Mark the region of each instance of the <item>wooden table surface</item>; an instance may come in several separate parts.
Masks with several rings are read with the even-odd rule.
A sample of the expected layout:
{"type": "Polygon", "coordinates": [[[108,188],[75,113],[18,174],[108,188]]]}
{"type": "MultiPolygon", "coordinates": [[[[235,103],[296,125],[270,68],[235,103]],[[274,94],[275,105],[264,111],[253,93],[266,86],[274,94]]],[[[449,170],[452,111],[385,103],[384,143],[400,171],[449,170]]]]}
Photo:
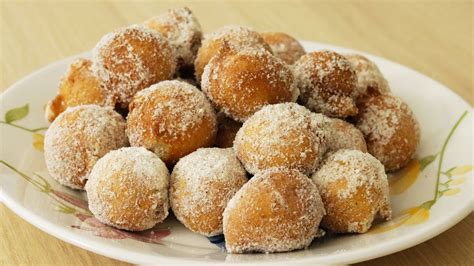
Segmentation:
{"type": "MultiPolygon", "coordinates": [[[[281,31],[290,33],[297,38],[322,42],[353,48],[384,57],[415,69],[450,87],[473,105],[473,21],[474,7],[471,1],[432,2],[428,1],[398,1],[362,3],[344,2],[309,2],[284,1],[276,2],[264,1],[256,3],[248,1],[168,2],[155,3],[155,1],[132,3],[81,1],[68,2],[58,1],[40,1],[22,2],[0,0],[1,25],[0,41],[1,51],[0,91],[4,91],[14,82],[38,68],[60,59],[92,48],[102,35],[118,27],[133,23],[138,23],[171,7],[188,6],[197,15],[204,30],[208,32],[226,24],[239,24],[253,27],[258,30],[281,31]]],[[[0,264],[119,264],[123,263],[84,250],[61,241],[37,229],[21,219],[0,203],[0,264]]],[[[474,264],[474,213],[451,229],[429,241],[404,251],[363,263],[368,265],[385,264],[474,264]]]]}

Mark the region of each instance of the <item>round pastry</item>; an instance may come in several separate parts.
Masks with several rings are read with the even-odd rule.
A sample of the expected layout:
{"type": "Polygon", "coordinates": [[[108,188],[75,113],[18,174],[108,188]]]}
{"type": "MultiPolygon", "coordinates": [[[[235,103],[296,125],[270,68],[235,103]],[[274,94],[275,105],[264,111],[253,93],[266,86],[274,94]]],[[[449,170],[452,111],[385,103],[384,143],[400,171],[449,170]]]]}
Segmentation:
{"type": "Polygon", "coordinates": [[[387,178],[382,164],[375,158],[371,155],[358,150],[345,150],[344,149],[336,152],[328,157],[317,172],[312,175],[312,179],[316,183],[326,210],[326,214],[321,221],[321,226],[333,232],[340,233],[363,233],[368,231],[376,215],[379,214],[384,219],[389,220],[391,217],[391,209],[389,199],[389,190],[387,178]]]}
{"type": "Polygon", "coordinates": [[[104,106],[109,106],[114,107],[115,103],[114,97],[102,87],[97,77],[92,73],[91,69],[92,61],[85,59],[77,59],[71,64],[69,69],[65,76],[60,80],[58,93],[53,100],[49,101],[46,106],[45,113],[46,119],[51,122],[61,113],[69,107],[80,105],[93,104],[104,106]]]}
{"type": "Polygon", "coordinates": [[[141,146],[153,151],[168,165],[176,163],[178,159],[192,152],[201,147],[211,146],[214,142],[217,129],[216,115],[211,105],[202,92],[195,87],[185,82],[174,80],[172,81],[163,81],[137,93],[130,105],[130,111],[127,120],[127,132],[131,146],[141,146]]]}
{"type": "Polygon", "coordinates": [[[169,205],[168,197],[169,175],[167,167],[155,154],[141,147],[128,147],[110,152],[98,161],[92,170],[90,177],[85,187],[87,193],[89,208],[96,218],[103,223],[122,229],[132,231],[140,231],[152,228],[158,223],[162,222],[168,215],[169,205]]]}
{"type": "Polygon", "coordinates": [[[199,46],[201,45],[202,33],[201,27],[197,19],[189,8],[185,7],[184,8],[170,9],[167,12],[152,18],[146,21],[145,25],[149,28],[157,31],[168,40],[171,45],[175,48],[178,66],[192,66],[194,62],[199,46]]]}
{"type": "Polygon", "coordinates": [[[265,105],[286,102],[293,102],[297,99],[299,92],[295,85],[293,75],[289,66],[266,50],[262,49],[246,48],[236,51],[228,47],[224,47],[218,54],[211,59],[206,67],[202,76],[201,87],[216,108],[235,120],[242,122],[265,105]]]}
{"type": "Polygon", "coordinates": [[[217,147],[224,148],[228,148],[233,146],[233,143],[236,135],[238,131],[242,126],[242,123],[238,122],[235,121],[227,117],[225,117],[221,112],[220,114],[222,115],[218,115],[218,129],[215,142],[215,146],[217,147]]]}
{"type": "Polygon", "coordinates": [[[357,76],[356,91],[355,98],[360,99],[373,95],[384,94],[390,93],[390,89],[388,83],[379,69],[374,63],[365,57],[361,55],[357,54],[347,54],[345,56],[352,64],[357,76]]]}
{"type": "Polygon", "coordinates": [[[419,144],[420,138],[420,131],[418,122],[408,105],[399,98],[391,95],[380,95],[367,98],[359,104],[359,114],[355,118],[356,126],[364,134],[369,153],[381,161],[387,171],[393,171],[401,168],[407,164],[414,156],[419,144]]]}
{"type": "Polygon", "coordinates": [[[333,152],[337,151],[341,149],[358,150],[363,152],[367,152],[367,148],[364,136],[361,131],[351,124],[343,120],[334,118],[330,120],[328,128],[329,132],[326,145],[327,143],[328,152],[333,152]]]}
{"type": "Polygon", "coordinates": [[[294,71],[296,80],[301,93],[299,99],[301,103],[311,110],[332,117],[338,117],[343,118],[357,114],[357,108],[354,100],[355,94],[355,88],[357,80],[356,74],[350,62],[344,57],[335,52],[324,50],[323,51],[313,52],[302,56],[294,65],[294,71]]]}
{"type": "Polygon", "coordinates": [[[296,62],[299,58],[305,54],[305,51],[303,47],[296,39],[289,35],[285,33],[279,32],[264,32],[260,33],[264,40],[270,47],[274,55],[290,65],[296,62]]]}
{"type": "Polygon", "coordinates": [[[170,201],[173,212],[179,221],[192,231],[207,236],[214,236],[222,233],[222,214],[228,202],[233,196],[247,181],[246,172],[236,157],[231,149],[209,148],[202,148],[180,159],[174,168],[171,176],[170,193],[170,201]]]}
{"type": "Polygon", "coordinates": [[[312,173],[318,165],[321,156],[325,149],[325,136],[324,129],[314,118],[311,112],[304,107],[294,103],[284,103],[265,106],[246,121],[238,132],[234,141],[234,149],[237,156],[243,164],[247,171],[254,174],[258,171],[274,167],[284,167],[292,169],[296,169],[306,174],[312,173]]]}
{"type": "Polygon", "coordinates": [[[319,224],[325,212],[321,198],[315,185],[309,178],[298,171],[281,168],[272,168],[258,173],[237,192],[225,209],[223,224],[227,251],[233,253],[258,252],[283,252],[308,247],[317,233],[319,224]]]}
{"type": "Polygon", "coordinates": [[[258,32],[246,27],[234,25],[229,25],[218,29],[204,38],[202,45],[199,49],[194,63],[195,69],[195,75],[197,80],[200,80],[206,66],[213,56],[217,54],[222,47],[224,43],[226,43],[235,49],[239,50],[244,47],[261,48],[271,51],[270,47],[265,42],[258,32]]]}
{"type": "Polygon", "coordinates": [[[111,108],[94,105],[79,105],[81,106],[71,107],[59,115],[50,126],[45,134],[44,147],[45,162],[50,175],[61,184],[76,189],[83,189],[85,183],[94,164],[103,156],[110,151],[128,145],[127,137],[125,133],[126,123],[124,119],[111,108]]]}
{"type": "Polygon", "coordinates": [[[153,84],[163,80],[171,79],[175,73],[176,65],[176,57],[174,51],[168,41],[155,31],[138,25],[129,26],[105,35],[99,42],[93,50],[93,65],[92,69],[97,76],[101,79],[106,88],[116,96],[119,104],[123,107],[127,107],[135,93],[153,84]]]}

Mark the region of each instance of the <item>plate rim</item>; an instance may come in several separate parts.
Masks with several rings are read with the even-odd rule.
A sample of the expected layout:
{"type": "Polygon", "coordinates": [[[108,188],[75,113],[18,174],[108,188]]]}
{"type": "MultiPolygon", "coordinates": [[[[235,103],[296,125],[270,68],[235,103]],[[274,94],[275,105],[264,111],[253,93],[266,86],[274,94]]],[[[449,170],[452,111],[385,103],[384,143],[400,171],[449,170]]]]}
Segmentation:
{"type": "MultiPolygon", "coordinates": [[[[11,198],[4,192],[2,187],[0,187],[0,202],[2,203],[14,213],[30,224],[43,231],[61,240],[94,253],[114,259],[134,263],[144,263],[163,262],[167,263],[192,262],[195,264],[203,264],[228,263],[230,262],[208,261],[197,261],[187,258],[168,257],[162,254],[156,253],[152,255],[147,255],[128,250],[124,254],[122,248],[112,247],[96,242],[92,244],[87,241],[75,239],[76,234],[65,229],[63,227],[49,221],[30,211],[25,207],[11,198]]],[[[380,246],[375,252],[369,247],[367,247],[353,251],[349,250],[344,251],[344,257],[334,254],[323,255],[322,257],[304,257],[293,259],[285,259],[284,261],[290,263],[298,263],[327,261],[327,263],[355,263],[372,259],[392,254],[410,248],[437,236],[457,224],[471,213],[474,208],[474,197],[455,213],[443,220],[439,219],[436,223],[431,225],[429,230],[420,230],[420,233],[415,235],[406,234],[399,238],[388,240],[385,246],[380,246]]],[[[371,54],[366,52],[331,44],[313,41],[303,40],[299,40],[305,46],[323,46],[338,50],[349,51],[361,54],[394,64],[398,67],[411,71],[433,82],[456,97],[458,101],[462,102],[469,108],[469,112],[472,117],[473,109],[470,103],[450,88],[413,68],[403,65],[395,61],[384,58],[380,56],[371,54]]],[[[0,95],[0,102],[18,87],[38,74],[48,69],[80,57],[90,57],[91,50],[88,50],[53,62],[36,70],[12,84],[0,95]]],[[[248,264],[267,264],[274,263],[274,260],[260,260],[256,261],[249,261],[231,262],[229,263],[248,264]]],[[[471,122],[474,120],[471,116],[471,122]]]]}

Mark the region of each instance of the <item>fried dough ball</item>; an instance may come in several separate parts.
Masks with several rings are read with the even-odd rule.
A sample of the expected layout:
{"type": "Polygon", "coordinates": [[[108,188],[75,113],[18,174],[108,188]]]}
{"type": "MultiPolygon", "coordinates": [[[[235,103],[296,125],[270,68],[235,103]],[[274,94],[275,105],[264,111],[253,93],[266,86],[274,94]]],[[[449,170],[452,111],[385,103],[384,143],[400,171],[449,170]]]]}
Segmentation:
{"type": "Polygon", "coordinates": [[[178,67],[187,66],[192,66],[194,62],[197,52],[201,44],[202,34],[201,27],[197,19],[189,8],[185,7],[183,8],[171,9],[164,13],[150,19],[145,22],[145,26],[149,28],[157,31],[169,41],[176,51],[178,67]]]}
{"type": "Polygon", "coordinates": [[[270,47],[265,42],[259,33],[249,28],[236,25],[229,25],[220,28],[210,34],[205,36],[201,46],[198,51],[195,62],[194,61],[196,79],[200,82],[205,67],[214,55],[216,55],[221,49],[225,43],[237,50],[247,47],[258,48],[262,48],[271,51],[270,47]]]}
{"type": "Polygon", "coordinates": [[[109,106],[114,107],[115,101],[113,97],[102,87],[98,78],[92,73],[91,69],[92,61],[83,58],[75,60],[71,65],[65,76],[61,79],[58,90],[58,93],[53,100],[49,101],[46,106],[45,113],[46,119],[51,122],[61,113],[69,107],[81,105],[94,104],[102,106],[109,106]]]}
{"type": "Polygon", "coordinates": [[[355,88],[357,80],[356,74],[350,62],[344,57],[335,52],[324,50],[321,51],[309,53],[301,57],[294,65],[294,71],[296,80],[301,93],[299,99],[301,103],[311,110],[332,117],[336,117],[343,118],[357,114],[357,108],[354,100],[355,94],[355,88]]]}
{"type": "Polygon", "coordinates": [[[274,55],[290,65],[294,63],[302,56],[306,53],[303,47],[296,39],[289,35],[285,33],[279,32],[263,32],[260,33],[264,40],[270,47],[274,55]]]}
{"type": "Polygon", "coordinates": [[[359,54],[347,54],[345,56],[352,64],[357,76],[356,91],[356,96],[357,100],[359,100],[372,95],[385,94],[390,93],[390,89],[388,83],[379,69],[376,64],[371,61],[367,58],[359,54]]]}
{"type": "Polygon", "coordinates": [[[314,118],[311,112],[304,107],[294,103],[284,103],[265,106],[246,121],[238,132],[234,141],[234,149],[238,157],[248,172],[254,174],[262,170],[274,167],[284,167],[292,169],[296,169],[306,174],[313,173],[319,163],[321,156],[325,150],[325,135],[323,130],[314,118]]]}
{"type": "Polygon", "coordinates": [[[192,231],[207,236],[214,236],[222,233],[222,214],[228,202],[241,187],[247,182],[246,171],[236,157],[231,149],[209,148],[202,148],[180,159],[174,168],[171,176],[170,195],[170,201],[173,212],[179,221],[192,231]]]}
{"type": "Polygon", "coordinates": [[[226,118],[224,114],[220,113],[218,115],[218,129],[215,142],[215,146],[217,147],[224,148],[228,148],[233,146],[233,143],[236,135],[238,131],[242,126],[242,123],[238,122],[235,121],[227,117],[226,118]]]}
{"type": "Polygon", "coordinates": [[[131,146],[141,146],[153,151],[168,165],[172,165],[177,162],[180,158],[192,152],[201,147],[211,146],[214,142],[217,129],[216,115],[205,95],[195,87],[185,82],[174,80],[172,81],[163,81],[137,93],[130,105],[130,111],[127,120],[127,132],[131,146]]]}
{"type": "Polygon", "coordinates": [[[158,223],[162,222],[168,215],[169,205],[168,195],[169,175],[167,167],[155,154],[141,147],[128,147],[110,152],[98,161],[92,170],[90,177],[85,187],[87,193],[89,208],[96,218],[103,223],[121,229],[132,231],[140,231],[152,228],[158,223]]]}
{"type": "Polygon", "coordinates": [[[358,150],[345,150],[344,149],[336,152],[328,157],[317,172],[312,175],[313,180],[317,186],[325,206],[327,212],[321,222],[321,226],[333,232],[340,233],[365,233],[370,228],[375,217],[378,213],[383,218],[387,220],[391,219],[391,209],[389,199],[389,190],[387,178],[382,164],[375,158],[371,155],[358,150]]]}
{"type": "Polygon", "coordinates": [[[94,105],[82,105],[74,107],[70,107],[56,118],[45,133],[44,148],[45,162],[50,175],[61,184],[74,189],[83,189],[85,183],[94,164],[103,156],[108,152],[128,145],[127,137],[125,133],[126,123],[124,119],[111,108],[94,105]]]}
{"type": "Polygon", "coordinates": [[[353,125],[343,120],[335,118],[331,119],[328,127],[330,132],[329,131],[327,142],[328,152],[334,152],[343,149],[355,150],[359,150],[363,152],[367,152],[367,146],[362,132],[353,125]]]}
{"type": "Polygon", "coordinates": [[[387,171],[393,171],[401,168],[407,164],[414,156],[418,147],[420,139],[420,131],[418,122],[408,105],[399,98],[391,95],[380,95],[366,98],[359,106],[359,115],[355,117],[356,125],[364,135],[369,153],[381,161],[387,171]]]}
{"type": "Polygon", "coordinates": [[[176,58],[174,50],[167,40],[155,31],[138,25],[135,25],[120,29],[105,35],[97,44],[93,50],[93,65],[92,69],[97,76],[101,79],[106,88],[114,94],[117,98],[118,102],[122,107],[126,108],[136,93],[141,90],[148,87],[153,84],[163,80],[171,79],[175,73],[176,67],[176,58]]]}
{"type": "Polygon", "coordinates": [[[285,102],[293,102],[297,99],[299,92],[294,81],[292,72],[288,65],[267,51],[263,49],[246,48],[239,51],[232,50],[228,47],[212,58],[206,67],[202,76],[201,87],[216,108],[235,120],[242,122],[264,106],[264,105],[285,102]]]}
{"type": "Polygon", "coordinates": [[[233,253],[258,252],[283,252],[308,247],[317,234],[319,224],[325,212],[321,198],[315,185],[309,178],[298,171],[281,168],[272,168],[258,173],[237,192],[224,210],[224,233],[227,251],[233,253]]]}

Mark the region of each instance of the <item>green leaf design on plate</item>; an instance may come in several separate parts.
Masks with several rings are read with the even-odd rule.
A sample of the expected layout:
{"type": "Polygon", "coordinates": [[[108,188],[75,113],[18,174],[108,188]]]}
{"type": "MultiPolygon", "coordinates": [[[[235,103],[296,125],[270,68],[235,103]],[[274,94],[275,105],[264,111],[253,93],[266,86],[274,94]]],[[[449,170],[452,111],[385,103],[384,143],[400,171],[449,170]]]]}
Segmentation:
{"type": "Polygon", "coordinates": [[[29,104],[26,104],[23,106],[11,109],[5,113],[5,122],[7,123],[11,123],[15,121],[20,120],[27,116],[29,112],[29,104]]]}
{"type": "Polygon", "coordinates": [[[420,171],[423,171],[424,167],[425,168],[435,160],[438,154],[433,154],[435,155],[430,155],[423,157],[420,161],[420,171]]]}
{"type": "Polygon", "coordinates": [[[459,166],[451,168],[448,172],[451,176],[461,175],[469,172],[473,170],[474,168],[474,166],[470,165],[462,165],[464,166],[459,166]]]}

